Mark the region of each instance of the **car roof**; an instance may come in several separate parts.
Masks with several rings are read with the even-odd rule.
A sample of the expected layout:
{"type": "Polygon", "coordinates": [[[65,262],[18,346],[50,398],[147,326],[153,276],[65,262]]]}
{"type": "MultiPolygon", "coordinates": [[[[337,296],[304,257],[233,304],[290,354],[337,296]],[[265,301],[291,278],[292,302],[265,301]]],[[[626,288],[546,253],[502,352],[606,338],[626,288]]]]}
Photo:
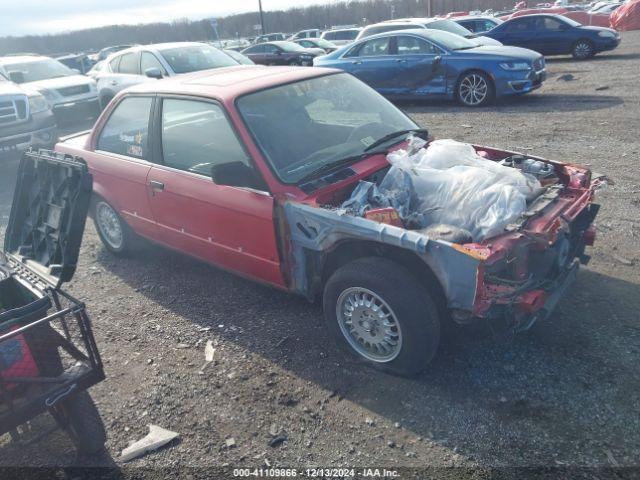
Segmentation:
{"type": "Polygon", "coordinates": [[[462,16],[450,18],[449,20],[456,21],[456,22],[462,20],[493,20],[499,22],[501,22],[499,18],[487,15],[465,15],[467,16],[462,16]]]}
{"type": "Polygon", "coordinates": [[[9,64],[22,63],[41,61],[46,59],[50,59],[50,57],[39,55],[22,55],[18,56],[12,56],[0,57],[0,65],[5,65],[9,64]]]}
{"type": "Polygon", "coordinates": [[[356,42],[358,44],[363,43],[370,40],[384,37],[392,35],[404,35],[409,34],[423,37],[423,38],[439,43],[437,39],[434,40],[433,37],[439,36],[443,33],[450,35],[458,36],[451,33],[436,29],[430,29],[418,27],[413,29],[407,29],[393,30],[372,35],[361,39],[356,42]]]}
{"type": "Polygon", "coordinates": [[[230,67],[225,67],[170,77],[154,82],[146,82],[128,88],[126,92],[180,94],[209,97],[218,99],[223,102],[231,101],[235,98],[244,94],[297,81],[321,76],[333,73],[345,73],[341,70],[322,68],[305,68],[282,66],[239,65],[230,67]]]}

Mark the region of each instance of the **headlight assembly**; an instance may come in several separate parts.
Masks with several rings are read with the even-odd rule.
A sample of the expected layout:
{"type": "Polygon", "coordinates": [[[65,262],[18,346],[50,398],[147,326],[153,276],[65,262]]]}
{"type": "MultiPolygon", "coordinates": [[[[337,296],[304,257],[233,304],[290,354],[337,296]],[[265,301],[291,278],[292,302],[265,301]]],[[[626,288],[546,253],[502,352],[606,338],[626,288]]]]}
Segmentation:
{"type": "Polygon", "coordinates": [[[29,105],[29,109],[31,114],[41,113],[50,109],[50,105],[49,104],[43,95],[37,94],[28,97],[29,105]]]}
{"type": "Polygon", "coordinates": [[[608,31],[600,31],[598,34],[599,37],[606,38],[615,38],[615,33],[608,31]]]}
{"type": "Polygon", "coordinates": [[[525,62],[505,62],[499,64],[502,69],[509,71],[520,71],[529,70],[531,69],[531,65],[529,63],[525,62]]]}

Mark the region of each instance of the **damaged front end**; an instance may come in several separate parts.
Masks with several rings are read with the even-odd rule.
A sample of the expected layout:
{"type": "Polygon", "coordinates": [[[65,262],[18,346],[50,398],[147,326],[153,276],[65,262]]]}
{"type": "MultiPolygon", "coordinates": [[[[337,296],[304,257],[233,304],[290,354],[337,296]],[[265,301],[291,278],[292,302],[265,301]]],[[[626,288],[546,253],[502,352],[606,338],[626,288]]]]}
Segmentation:
{"type": "Polygon", "coordinates": [[[595,191],[604,179],[593,179],[590,171],[585,168],[494,149],[444,144],[451,157],[452,165],[432,165],[403,163],[389,155],[391,165],[363,178],[356,186],[352,181],[326,192],[317,192],[303,203],[291,201],[281,204],[288,234],[288,270],[291,289],[312,298],[320,293],[327,271],[361,253],[398,258],[420,279],[420,269],[436,281],[451,316],[458,323],[465,324],[481,319],[506,319],[508,328],[515,331],[527,330],[536,321],[547,317],[576,277],[580,262],[586,263],[585,247],[594,243],[595,235],[594,220],[600,206],[592,203],[595,191]],[[470,194],[458,183],[465,175],[477,180],[478,172],[474,170],[478,165],[499,176],[508,173],[510,185],[502,185],[488,177],[471,186],[470,194]],[[458,162],[459,153],[473,148],[470,159],[458,162]],[[507,172],[503,167],[519,171],[517,175],[507,172]],[[390,178],[398,188],[388,189],[390,178]],[[453,212],[452,206],[465,206],[453,212]]]}

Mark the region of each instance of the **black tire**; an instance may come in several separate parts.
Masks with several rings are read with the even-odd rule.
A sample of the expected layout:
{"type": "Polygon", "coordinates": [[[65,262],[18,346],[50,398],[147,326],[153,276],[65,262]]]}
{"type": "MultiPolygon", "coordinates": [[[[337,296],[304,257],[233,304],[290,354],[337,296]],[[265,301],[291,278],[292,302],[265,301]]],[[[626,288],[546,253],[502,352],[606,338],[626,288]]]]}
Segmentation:
{"type": "Polygon", "coordinates": [[[103,111],[111,101],[114,97],[113,95],[104,95],[100,97],[100,102],[99,100],[100,106],[100,111],[103,111]]]}
{"type": "Polygon", "coordinates": [[[90,456],[98,454],[104,451],[104,447],[106,440],[106,434],[103,422],[97,408],[88,392],[83,391],[64,400],[53,408],[52,414],[60,426],[66,431],[80,456],[90,456]]]}
{"type": "Polygon", "coordinates": [[[595,55],[595,48],[593,44],[590,40],[584,39],[580,39],[574,43],[571,53],[574,59],[579,60],[585,60],[591,58],[595,55]]]}
{"type": "Polygon", "coordinates": [[[440,341],[440,317],[436,303],[429,292],[407,269],[388,259],[377,257],[369,257],[356,260],[340,268],[331,275],[324,288],[323,305],[325,319],[329,330],[340,346],[368,364],[387,372],[403,376],[413,376],[424,370],[436,354],[440,341]],[[354,289],[365,289],[373,293],[389,307],[401,333],[401,341],[395,357],[381,361],[368,358],[355,348],[350,342],[356,342],[354,338],[349,339],[341,328],[338,310],[342,305],[341,297],[354,289]]]}
{"type": "Polygon", "coordinates": [[[485,106],[494,102],[495,98],[495,87],[491,78],[486,73],[479,71],[470,71],[461,75],[456,84],[456,98],[459,103],[464,106],[473,108],[485,106]],[[470,84],[474,84],[477,82],[483,82],[478,85],[478,94],[484,91],[484,95],[481,100],[476,98],[472,93],[470,99],[466,93],[470,87],[470,84]],[[480,87],[483,83],[486,89],[482,91],[480,87]]]}
{"type": "Polygon", "coordinates": [[[135,234],[124,220],[120,216],[114,208],[110,204],[100,197],[96,197],[93,201],[92,214],[96,230],[105,248],[111,252],[117,255],[125,256],[131,252],[134,246],[135,240],[135,234]],[[102,221],[100,212],[102,208],[111,210],[112,221],[115,227],[121,229],[122,241],[117,243],[108,232],[102,221]]]}

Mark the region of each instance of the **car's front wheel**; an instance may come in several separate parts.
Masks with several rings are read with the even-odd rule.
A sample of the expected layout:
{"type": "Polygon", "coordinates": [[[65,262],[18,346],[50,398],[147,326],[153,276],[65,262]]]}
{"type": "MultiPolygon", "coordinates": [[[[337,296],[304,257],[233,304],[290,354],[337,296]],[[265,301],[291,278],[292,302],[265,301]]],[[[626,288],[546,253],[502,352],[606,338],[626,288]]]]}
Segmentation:
{"type": "Polygon", "coordinates": [[[457,85],[456,93],[458,101],[463,105],[470,107],[478,107],[486,105],[490,103],[494,100],[495,94],[493,83],[487,74],[482,72],[476,71],[466,73],[459,78],[457,85]]]}
{"type": "Polygon", "coordinates": [[[114,208],[103,199],[99,198],[95,200],[93,215],[94,223],[99,236],[102,242],[107,249],[113,253],[121,255],[126,253],[130,250],[133,239],[133,233],[127,225],[118,214],[114,208]]]}
{"type": "Polygon", "coordinates": [[[586,40],[578,40],[574,45],[572,49],[572,55],[574,59],[580,60],[584,60],[593,57],[595,54],[595,50],[593,45],[590,41],[586,40]]]}
{"type": "Polygon", "coordinates": [[[437,307],[429,292],[407,269],[392,261],[377,257],[369,257],[356,260],[340,268],[330,277],[325,286],[323,301],[324,313],[328,328],[339,344],[361,359],[378,368],[398,375],[411,376],[421,372],[435,356],[440,340],[440,320],[437,307]]]}

